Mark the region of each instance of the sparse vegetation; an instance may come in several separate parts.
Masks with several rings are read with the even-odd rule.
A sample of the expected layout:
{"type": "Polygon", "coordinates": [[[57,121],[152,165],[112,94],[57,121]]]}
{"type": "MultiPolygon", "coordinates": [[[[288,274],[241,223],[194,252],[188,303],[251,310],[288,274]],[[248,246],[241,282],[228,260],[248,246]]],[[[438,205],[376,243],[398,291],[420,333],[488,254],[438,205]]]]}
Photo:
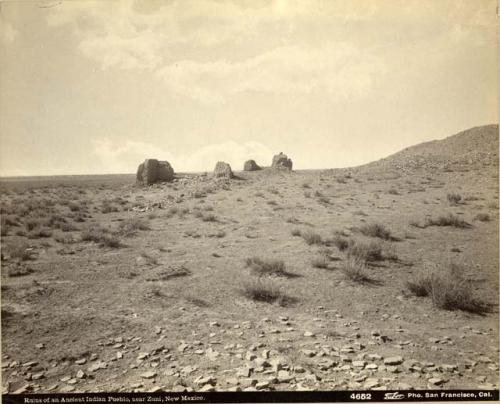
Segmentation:
{"type": "Polygon", "coordinates": [[[25,242],[19,242],[21,243],[12,244],[8,249],[11,258],[16,259],[23,261],[31,260],[32,258],[32,250],[29,245],[25,242]]]}
{"type": "Polygon", "coordinates": [[[150,230],[149,223],[145,219],[138,217],[134,217],[132,218],[126,219],[120,223],[119,228],[119,233],[124,236],[131,236],[136,234],[140,230],[150,230]]]}
{"type": "Polygon", "coordinates": [[[392,240],[391,231],[388,229],[383,225],[379,223],[373,223],[371,224],[367,224],[361,227],[359,230],[362,234],[366,236],[379,238],[385,240],[392,240]]]}
{"type": "Polygon", "coordinates": [[[336,234],[333,239],[333,244],[341,251],[342,251],[346,250],[349,246],[349,240],[341,235],[340,234],[336,234]]]}
{"type": "Polygon", "coordinates": [[[286,269],[285,263],[281,260],[263,259],[256,257],[246,258],[245,262],[246,266],[251,268],[253,272],[260,276],[264,275],[289,276],[290,274],[286,269]]]}
{"type": "Polygon", "coordinates": [[[218,220],[216,216],[213,214],[212,213],[208,214],[202,215],[201,220],[205,222],[217,222],[218,220]]]}
{"type": "Polygon", "coordinates": [[[487,222],[491,221],[491,216],[487,213],[478,213],[475,217],[474,219],[483,222],[487,222]]]}
{"type": "Polygon", "coordinates": [[[246,297],[252,300],[260,302],[271,303],[277,302],[281,306],[288,306],[294,303],[295,299],[289,297],[277,286],[268,279],[257,279],[244,282],[241,289],[241,293],[246,297]]]}
{"type": "Polygon", "coordinates": [[[430,296],[434,305],[442,309],[449,310],[460,310],[480,314],[490,311],[490,305],[480,298],[474,296],[471,282],[464,277],[463,272],[463,267],[455,265],[451,265],[447,268],[435,267],[432,269],[427,269],[420,273],[413,279],[407,282],[408,289],[415,295],[421,297],[430,296]]]}
{"type": "Polygon", "coordinates": [[[460,204],[462,200],[462,196],[460,194],[456,193],[448,193],[447,196],[447,198],[450,204],[452,205],[456,205],[460,204]]]}
{"type": "Polygon", "coordinates": [[[348,258],[353,258],[357,260],[361,260],[367,262],[380,261],[384,260],[384,256],[381,243],[373,241],[368,243],[362,242],[356,241],[358,242],[350,242],[347,250],[347,254],[348,258]]]}
{"type": "Polygon", "coordinates": [[[317,268],[326,269],[329,267],[329,260],[328,256],[322,254],[318,256],[314,258],[313,257],[312,263],[311,261],[313,267],[317,268]]]}
{"type": "Polygon", "coordinates": [[[424,226],[449,226],[459,228],[467,228],[471,227],[471,225],[456,215],[452,214],[442,215],[436,218],[428,219],[427,220],[424,226]]]}
{"type": "Polygon", "coordinates": [[[350,256],[347,260],[343,262],[340,268],[341,270],[350,280],[361,283],[369,282],[371,279],[368,274],[366,266],[364,260],[350,256]]]}
{"type": "Polygon", "coordinates": [[[30,266],[24,265],[17,265],[8,269],[7,274],[10,277],[18,277],[25,276],[29,275],[35,271],[30,266]]]}
{"type": "Polygon", "coordinates": [[[51,229],[46,227],[41,227],[43,228],[37,228],[33,230],[28,234],[28,238],[32,239],[39,238],[48,238],[52,236],[52,231],[51,229]]]}
{"type": "Polygon", "coordinates": [[[111,233],[108,229],[100,227],[95,227],[84,230],[81,235],[81,241],[92,241],[100,245],[100,246],[104,246],[113,248],[117,248],[121,246],[120,240],[116,234],[111,233]]]}
{"type": "Polygon", "coordinates": [[[311,231],[307,231],[305,232],[301,232],[300,236],[305,240],[308,245],[320,245],[324,244],[323,238],[317,233],[315,233],[311,231]]]}

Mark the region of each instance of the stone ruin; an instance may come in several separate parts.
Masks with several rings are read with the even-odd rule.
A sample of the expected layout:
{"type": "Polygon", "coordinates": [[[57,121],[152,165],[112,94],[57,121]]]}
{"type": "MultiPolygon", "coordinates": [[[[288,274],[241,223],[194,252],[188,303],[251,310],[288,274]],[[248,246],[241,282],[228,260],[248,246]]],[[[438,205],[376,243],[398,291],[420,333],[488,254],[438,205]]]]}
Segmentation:
{"type": "Polygon", "coordinates": [[[219,161],[216,165],[214,171],[214,177],[217,178],[225,178],[230,179],[234,177],[231,167],[228,163],[223,162],[219,161]]]}
{"type": "Polygon", "coordinates": [[[159,182],[168,182],[174,180],[174,171],[171,165],[166,161],[159,161],[156,159],[147,159],[139,165],[137,172],[136,178],[138,183],[144,185],[148,185],[153,184],[159,182]]]}
{"type": "Polygon", "coordinates": [[[256,171],[261,169],[261,167],[256,164],[255,160],[249,160],[244,163],[244,171],[256,171]]]}
{"type": "Polygon", "coordinates": [[[293,163],[291,159],[289,159],[286,155],[281,152],[280,153],[274,156],[272,162],[272,168],[291,170],[292,170],[293,163]]]}

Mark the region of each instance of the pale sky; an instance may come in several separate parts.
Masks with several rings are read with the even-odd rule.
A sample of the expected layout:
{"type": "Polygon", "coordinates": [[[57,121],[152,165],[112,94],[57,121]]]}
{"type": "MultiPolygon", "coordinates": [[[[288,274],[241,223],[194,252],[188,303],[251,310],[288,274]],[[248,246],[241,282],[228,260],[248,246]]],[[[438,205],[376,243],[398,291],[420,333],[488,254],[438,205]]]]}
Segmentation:
{"type": "Polygon", "coordinates": [[[34,175],[132,173],[146,157],[170,161],[176,171],[211,171],[219,159],[230,163],[235,170],[241,169],[245,160],[253,157],[260,165],[269,165],[273,154],[283,151],[293,159],[295,169],[347,167],[377,160],[410,145],[447,136],[471,127],[498,122],[497,0],[202,0],[36,1],[16,0],[0,2],[0,175],[34,175]]]}

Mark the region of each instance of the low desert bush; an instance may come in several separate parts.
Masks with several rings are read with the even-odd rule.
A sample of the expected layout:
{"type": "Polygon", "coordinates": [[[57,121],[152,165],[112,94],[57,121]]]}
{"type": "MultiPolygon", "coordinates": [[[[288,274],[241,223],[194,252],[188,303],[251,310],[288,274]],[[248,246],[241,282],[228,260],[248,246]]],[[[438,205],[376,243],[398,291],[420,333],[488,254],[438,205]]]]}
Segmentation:
{"type": "Polygon", "coordinates": [[[138,217],[134,217],[125,220],[120,223],[119,227],[119,231],[121,235],[127,236],[131,236],[135,234],[140,230],[150,230],[149,223],[145,219],[138,217]]]}
{"type": "Polygon", "coordinates": [[[315,268],[327,269],[329,267],[329,263],[330,261],[327,255],[325,255],[322,254],[312,259],[311,265],[315,268]]]}
{"type": "Polygon", "coordinates": [[[72,235],[70,235],[64,234],[66,235],[59,234],[54,237],[54,240],[62,244],[72,244],[77,242],[78,241],[74,239],[72,235]]]}
{"type": "Polygon", "coordinates": [[[390,240],[392,238],[391,233],[392,232],[383,225],[379,223],[370,223],[372,224],[367,224],[362,226],[359,230],[363,235],[371,237],[374,237],[386,240],[390,240]]]}
{"type": "Polygon", "coordinates": [[[457,205],[462,202],[462,197],[460,194],[456,193],[448,193],[447,196],[447,198],[450,204],[453,205],[457,205]]]}
{"type": "Polygon", "coordinates": [[[256,257],[246,258],[245,262],[246,266],[251,268],[253,272],[260,276],[264,275],[287,276],[290,274],[287,272],[285,263],[281,260],[263,259],[256,257]]]}
{"type": "Polygon", "coordinates": [[[307,231],[305,232],[301,232],[301,236],[305,241],[308,245],[322,245],[324,242],[321,236],[317,233],[315,233],[311,231],[307,231]]]}
{"type": "Polygon", "coordinates": [[[301,230],[297,228],[293,228],[295,229],[292,229],[291,234],[292,236],[296,237],[300,237],[301,235],[301,230]]]}
{"type": "Polygon", "coordinates": [[[23,261],[31,260],[32,258],[32,251],[29,246],[26,242],[19,242],[21,243],[16,243],[11,245],[8,249],[10,257],[16,259],[23,261]]]}
{"type": "Polygon", "coordinates": [[[202,215],[201,220],[205,222],[216,222],[218,221],[216,216],[214,214],[210,213],[208,214],[206,214],[202,215]]]}
{"type": "Polygon", "coordinates": [[[29,218],[24,221],[24,224],[27,231],[31,231],[38,227],[40,227],[44,224],[43,220],[36,218],[29,218]]]}
{"type": "Polygon", "coordinates": [[[101,207],[101,213],[107,214],[108,213],[117,212],[119,211],[118,207],[114,205],[109,201],[103,201],[101,207]]]}
{"type": "Polygon", "coordinates": [[[475,217],[474,219],[480,221],[484,222],[488,222],[491,221],[491,216],[489,214],[485,213],[478,213],[475,217]]]}
{"type": "Polygon", "coordinates": [[[268,279],[264,280],[260,278],[258,279],[244,282],[241,289],[241,293],[246,297],[254,301],[269,303],[273,303],[277,302],[280,306],[287,306],[293,303],[295,299],[289,297],[276,285],[268,279]]]}
{"type": "Polygon", "coordinates": [[[349,246],[349,240],[346,238],[338,234],[336,234],[333,239],[333,244],[341,251],[342,251],[346,250],[349,246]]]}
{"type": "Polygon", "coordinates": [[[71,212],[80,212],[78,211],[82,210],[82,205],[74,202],[70,202],[68,205],[68,209],[69,208],[71,212]]]}
{"type": "Polygon", "coordinates": [[[347,258],[347,260],[343,262],[340,268],[343,273],[351,280],[356,282],[363,283],[367,282],[371,280],[368,274],[366,266],[364,260],[352,256],[347,258]]]}
{"type": "Polygon", "coordinates": [[[388,247],[381,241],[362,242],[358,241],[351,241],[347,249],[347,254],[348,258],[353,258],[367,262],[381,261],[386,260],[397,260],[397,256],[392,249],[386,248],[384,247],[388,247]]]}
{"type": "Polygon", "coordinates": [[[326,205],[330,204],[330,200],[329,198],[325,196],[320,196],[322,197],[318,197],[318,199],[317,199],[319,203],[326,205]]]}
{"type": "Polygon", "coordinates": [[[472,286],[470,281],[464,278],[462,267],[453,264],[446,268],[435,267],[431,269],[427,268],[417,275],[411,280],[407,282],[407,288],[415,295],[421,297],[426,296],[430,296],[434,305],[439,308],[447,310],[460,310],[480,314],[490,311],[491,305],[473,294],[472,286]]]}
{"type": "Polygon", "coordinates": [[[40,227],[42,228],[37,228],[28,233],[28,238],[32,239],[41,238],[48,238],[52,236],[52,231],[50,228],[44,227],[40,227]]]}
{"type": "Polygon", "coordinates": [[[121,246],[120,240],[116,234],[111,233],[108,229],[100,227],[95,227],[84,230],[81,235],[81,241],[93,241],[101,246],[105,246],[113,248],[117,248],[121,246]]]}
{"type": "Polygon", "coordinates": [[[10,277],[18,277],[25,276],[29,275],[35,271],[30,266],[22,265],[17,265],[8,269],[7,274],[10,277]]]}
{"type": "Polygon", "coordinates": [[[452,214],[442,215],[436,218],[428,219],[427,220],[424,226],[449,226],[459,228],[467,228],[471,227],[471,225],[456,215],[452,214]]]}

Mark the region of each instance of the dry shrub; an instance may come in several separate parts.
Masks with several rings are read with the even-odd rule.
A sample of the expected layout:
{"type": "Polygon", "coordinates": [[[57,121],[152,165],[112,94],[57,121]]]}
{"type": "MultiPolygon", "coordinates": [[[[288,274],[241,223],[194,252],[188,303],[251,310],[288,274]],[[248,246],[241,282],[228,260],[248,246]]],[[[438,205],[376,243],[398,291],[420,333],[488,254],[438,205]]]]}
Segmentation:
{"type": "Polygon", "coordinates": [[[313,258],[312,262],[312,266],[316,268],[327,269],[328,269],[330,260],[328,256],[323,254],[322,254],[317,257],[313,258]]]}
{"type": "Polygon", "coordinates": [[[21,242],[14,244],[10,245],[9,249],[8,250],[11,257],[11,258],[18,259],[22,261],[32,260],[32,251],[29,246],[26,242],[21,242]]]}
{"type": "Polygon", "coordinates": [[[259,276],[266,275],[285,276],[289,275],[285,263],[281,260],[263,259],[256,257],[246,258],[245,262],[246,266],[251,268],[253,272],[259,275],[259,276]]]}
{"type": "Polygon", "coordinates": [[[121,246],[121,243],[117,235],[112,233],[108,229],[100,227],[95,227],[84,230],[81,235],[81,241],[93,241],[101,246],[105,246],[113,248],[117,248],[121,246]]]}
{"type": "Polygon", "coordinates": [[[430,296],[434,305],[439,308],[447,310],[460,310],[478,314],[482,314],[491,311],[491,305],[473,294],[471,281],[466,279],[463,274],[463,267],[453,264],[446,268],[441,268],[437,266],[425,269],[414,277],[413,279],[407,282],[408,289],[415,295],[421,297],[430,296]]]}
{"type": "Polygon", "coordinates": [[[32,239],[41,238],[48,238],[52,236],[52,231],[51,229],[46,227],[41,227],[43,228],[37,228],[29,233],[28,236],[28,238],[32,239]]]}
{"type": "Polygon", "coordinates": [[[347,249],[347,257],[368,262],[377,261],[381,261],[385,259],[381,243],[373,241],[368,243],[351,241],[347,249]]]}
{"type": "Polygon", "coordinates": [[[447,196],[447,198],[450,204],[453,205],[457,205],[462,202],[462,197],[460,194],[456,193],[448,193],[447,196]]]}
{"type": "Polygon", "coordinates": [[[475,217],[474,219],[479,221],[486,222],[492,221],[491,220],[491,216],[487,213],[478,213],[475,217]]]}
{"type": "Polygon", "coordinates": [[[131,236],[135,234],[140,230],[150,230],[149,223],[145,219],[137,217],[133,217],[125,220],[120,223],[119,227],[119,231],[121,235],[127,236],[131,236]]]}
{"type": "Polygon", "coordinates": [[[459,228],[470,228],[471,224],[468,223],[456,215],[452,214],[444,215],[431,219],[427,219],[426,223],[425,223],[424,227],[433,226],[449,226],[459,228]]]}
{"type": "Polygon", "coordinates": [[[351,280],[356,282],[363,283],[371,281],[371,278],[369,277],[365,263],[366,262],[362,259],[350,256],[352,257],[348,257],[346,261],[344,261],[340,268],[343,273],[351,280]]]}
{"type": "Polygon", "coordinates": [[[217,222],[218,220],[216,216],[214,214],[210,213],[208,214],[206,214],[202,215],[201,220],[205,222],[217,222]]]}
{"type": "Polygon", "coordinates": [[[349,246],[349,244],[350,244],[348,239],[338,234],[336,234],[332,240],[334,245],[341,251],[342,251],[346,250],[349,246]]]}
{"type": "Polygon", "coordinates": [[[251,280],[244,282],[241,289],[241,293],[246,297],[254,301],[269,303],[277,302],[281,306],[285,307],[293,304],[297,300],[288,296],[274,283],[270,280],[260,278],[255,280],[251,280]]]}
{"type": "Polygon", "coordinates": [[[324,244],[324,242],[321,236],[317,233],[315,233],[311,231],[308,231],[301,233],[301,237],[305,240],[308,245],[320,245],[324,244]]]}
{"type": "Polygon", "coordinates": [[[390,240],[392,238],[391,233],[392,232],[383,225],[379,223],[373,223],[371,224],[367,224],[361,227],[359,230],[362,234],[366,236],[378,238],[386,240],[390,240]]]}
{"type": "Polygon", "coordinates": [[[22,265],[17,265],[14,267],[12,267],[8,269],[7,274],[9,277],[18,277],[25,276],[29,275],[35,271],[30,266],[22,265]]]}

